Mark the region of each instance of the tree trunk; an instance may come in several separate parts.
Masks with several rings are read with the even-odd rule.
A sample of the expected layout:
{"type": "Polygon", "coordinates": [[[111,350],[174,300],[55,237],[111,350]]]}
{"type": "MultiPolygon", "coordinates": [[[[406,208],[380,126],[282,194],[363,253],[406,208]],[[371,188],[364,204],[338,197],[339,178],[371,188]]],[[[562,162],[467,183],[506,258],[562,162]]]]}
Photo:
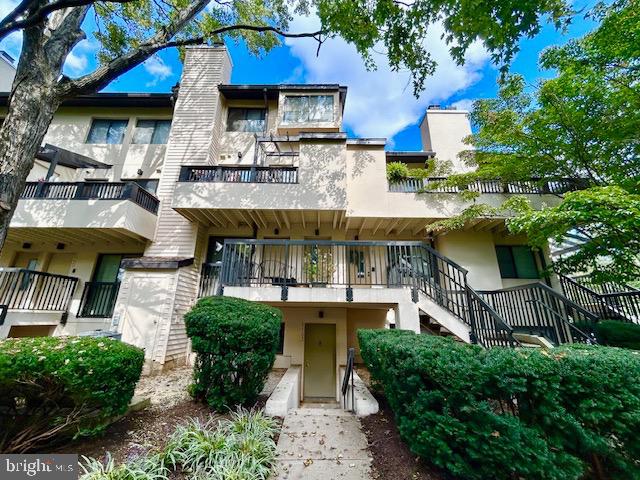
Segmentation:
{"type": "Polygon", "coordinates": [[[23,46],[10,97],[8,112],[0,129],[0,251],[5,242],[11,220],[20,196],[24,189],[27,177],[33,166],[35,157],[56,111],[62,102],[63,96],[59,83],[63,65],[70,51],[84,36],[80,26],[89,7],[75,7],[53,13],[46,24],[40,24],[23,31],[23,46]]]}
{"type": "Polygon", "coordinates": [[[53,95],[39,82],[22,82],[14,91],[8,113],[0,131],[0,250],[3,246],[8,232],[10,222],[20,196],[24,189],[27,177],[33,166],[35,156],[43,140],[55,112],[60,103],[60,99],[53,95]]]}

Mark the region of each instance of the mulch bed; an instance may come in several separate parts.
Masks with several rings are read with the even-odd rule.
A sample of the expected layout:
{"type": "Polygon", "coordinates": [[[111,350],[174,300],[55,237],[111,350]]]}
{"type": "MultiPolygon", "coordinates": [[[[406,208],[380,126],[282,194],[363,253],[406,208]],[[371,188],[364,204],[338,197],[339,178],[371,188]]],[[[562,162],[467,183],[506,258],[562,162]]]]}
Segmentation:
{"type": "MultiPolygon", "coordinates": [[[[203,422],[220,420],[227,417],[210,410],[207,405],[191,400],[186,393],[187,386],[191,378],[191,369],[185,368],[168,372],[154,377],[143,377],[140,381],[137,391],[140,397],[152,399],[152,406],[144,410],[130,413],[109,426],[101,435],[91,438],[82,438],[55,449],[53,453],[73,453],[97,459],[104,462],[108,451],[117,464],[132,460],[149,451],[162,449],[177,426],[185,423],[192,419],[197,419],[203,422]]],[[[256,409],[263,409],[269,395],[286,370],[274,370],[270,374],[264,389],[253,406],[256,409]]]]}
{"type": "Polygon", "coordinates": [[[211,411],[206,405],[189,400],[185,400],[165,410],[153,408],[131,413],[109,426],[102,435],[96,437],[80,439],[70,443],[59,449],[58,453],[75,453],[104,461],[107,451],[111,454],[112,458],[118,463],[134,459],[152,449],[162,449],[177,425],[185,423],[192,418],[196,418],[202,421],[206,421],[213,418],[223,418],[223,416],[211,411]]]}

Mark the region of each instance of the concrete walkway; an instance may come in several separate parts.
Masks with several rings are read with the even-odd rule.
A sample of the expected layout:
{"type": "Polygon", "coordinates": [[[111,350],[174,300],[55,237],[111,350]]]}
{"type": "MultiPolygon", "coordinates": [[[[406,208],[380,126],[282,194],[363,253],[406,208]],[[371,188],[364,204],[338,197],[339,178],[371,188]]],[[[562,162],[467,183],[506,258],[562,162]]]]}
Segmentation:
{"type": "Polygon", "coordinates": [[[285,418],[277,446],[277,469],[276,478],[283,480],[305,479],[312,480],[346,479],[351,480],[366,480],[370,478],[369,473],[371,461],[367,446],[367,442],[359,421],[354,415],[339,408],[311,408],[304,407],[291,411],[285,418]]]}

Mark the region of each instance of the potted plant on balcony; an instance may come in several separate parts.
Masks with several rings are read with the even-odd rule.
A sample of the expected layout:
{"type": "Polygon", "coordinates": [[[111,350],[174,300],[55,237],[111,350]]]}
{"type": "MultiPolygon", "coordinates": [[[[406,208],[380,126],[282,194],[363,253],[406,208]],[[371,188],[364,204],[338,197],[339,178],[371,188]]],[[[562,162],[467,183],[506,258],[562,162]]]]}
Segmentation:
{"type": "Polygon", "coordinates": [[[305,253],[305,257],[304,264],[307,282],[311,287],[325,287],[332,280],[335,269],[332,251],[319,248],[316,245],[305,253]]]}

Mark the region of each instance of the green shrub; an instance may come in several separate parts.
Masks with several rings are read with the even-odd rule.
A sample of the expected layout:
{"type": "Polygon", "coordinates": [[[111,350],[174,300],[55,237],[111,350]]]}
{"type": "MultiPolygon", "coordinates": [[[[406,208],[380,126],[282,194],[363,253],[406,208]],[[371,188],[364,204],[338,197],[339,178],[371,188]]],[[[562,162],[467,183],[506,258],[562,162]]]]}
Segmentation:
{"type": "Polygon", "coordinates": [[[401,436],[414,453],[462,478],[531,479],[577,479],[596,468],[607,472],[607,478],[638,478],[640,451],[640,356],[628,351],[597,346],[563,347],[548,352],[531,349],[484,349],[437,337],[387,330],[359,330],[358,334],[362,356],[374,379],[380,382],[395,416],[401,436]]]}
{"type": "Polygon", "coordinates": [[[71,337],[12,338],[0,342],[0,430],[0,452],[23,452],[46,446],[83,435],[91,435],[100,431],[109,419],[125,412],[132,397],[143,366],[144,354],[142,350],[116,340],[105,338],[71,337]]]}
{"type": "Polygon", "coordinates": [[[192,341],[192,348],[198,354],[194,370],[194,383],[189,391],[197,399],[204,400],[215,409],[221,411],[233,406],[247,404],[254,402],[262,389],[274,361],[278,345],[282,315],[279,309],[259,303],[228,297],[208,297],[200,300],[185,317],[187,332],[192,341]]]}
{"type": "Polygon", "coordinates": [[[594,328],[596,337],[599,343],[603,345],[627,348],[629,349],[640,350],[640,325],[613,320],[605,320],[595,324],[594,328]]]}
{"type": "Polygon", "coordinates": [[[399,162],[389,162],[386,167],[387,173],[387,178],[389,182],[397,182],[409,177],[409,170],[406,164],[399,162]]]}

